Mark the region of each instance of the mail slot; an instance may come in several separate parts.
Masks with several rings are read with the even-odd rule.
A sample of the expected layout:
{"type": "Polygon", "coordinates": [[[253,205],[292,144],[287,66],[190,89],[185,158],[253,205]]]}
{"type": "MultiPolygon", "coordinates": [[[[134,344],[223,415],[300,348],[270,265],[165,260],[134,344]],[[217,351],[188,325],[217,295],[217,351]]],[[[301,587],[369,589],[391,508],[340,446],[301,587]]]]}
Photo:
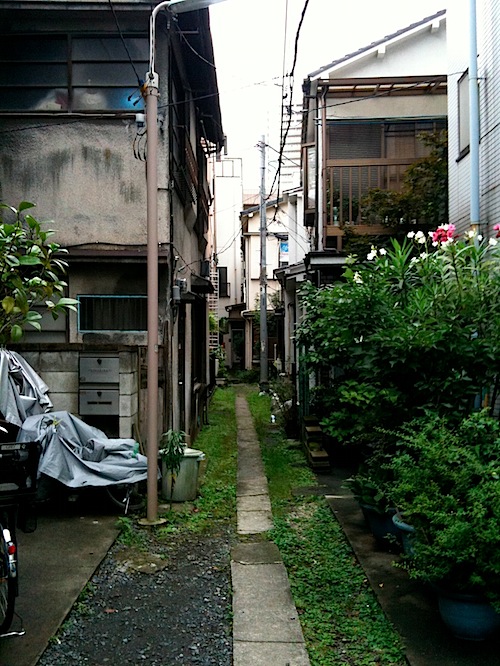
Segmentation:
{"type": "Polygon", "coordinates": [[[80,384],[119,384],[119,358],[116,356],[82,356],[80,358],[80,384]]]}
{"type": "Polygon", "coordinates": [[[79,400],[79,411],[80,415],[119,415],[119,389],[98,389],[80,389],[79,400]]]}

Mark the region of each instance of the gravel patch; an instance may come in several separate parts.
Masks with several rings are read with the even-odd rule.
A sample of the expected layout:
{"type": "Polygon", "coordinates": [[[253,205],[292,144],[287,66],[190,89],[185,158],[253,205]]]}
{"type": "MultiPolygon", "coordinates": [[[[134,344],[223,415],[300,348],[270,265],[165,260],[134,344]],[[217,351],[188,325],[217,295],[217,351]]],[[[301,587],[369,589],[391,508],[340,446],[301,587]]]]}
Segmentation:
{"type": "Polygon", "coordinates": [[[230,666],[232,662],[232,638],[230,566],[231,531],[227,530],[214,535],[170,534],[167,543],[161,543],[148,531],[145,550],[115,544],[91,579],[87,593],[81,596],[58,633],[39,660],[38,666],[54,666],[146,664],[150,666],[230,666]]]}

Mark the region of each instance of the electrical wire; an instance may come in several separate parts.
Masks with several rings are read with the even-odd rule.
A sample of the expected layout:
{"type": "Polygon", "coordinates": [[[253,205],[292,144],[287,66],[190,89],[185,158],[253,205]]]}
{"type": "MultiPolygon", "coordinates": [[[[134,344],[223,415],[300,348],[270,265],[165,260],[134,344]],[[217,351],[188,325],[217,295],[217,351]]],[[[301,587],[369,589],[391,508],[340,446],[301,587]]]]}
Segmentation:
{"type": "Polygon", "coordinates": [[[118,19],[112,0],[108,0],[115,22],[118,31],[123,45],[129,59],[131,65],[135,74],[139,88],[142,86],[143,82],[139,76],[136,68],[127,45],[119,23],[118,19]]]}
{"type": "MultiPolygon", "coordinates": [[[[64,117],[66,121],[58,123],[47,123],[7,129],[4,130],[0,129],[0,134],[7,134],[25,131],[54,127],[63,126],[80,122],[87,122],[89,118],[106,120],[110,118],[115,118],[130,119],[136,115],[126,111],[119,113],[115,112],[108,114],[83,114],[77,118],[73,119],[74,114],[62,114],[58,113],[51,116],[58,118],[64,117]]],[[[399,91],[405,91],[424,83],[431,83],[435,81],[435,77],[430,77],[428,81],[416,83],[409,86],[394,87],[389,91],[384,91],[376,93],[372,95],[351,99],[326,105],[325,108],[329,109],[353,103],[357,103],[396,93],[399,91]]],[[[193,97],[192,101],[209,98],[219,95],[219,92],[201,96],[193,97]]],[[[182,102],[172,102],[158,107],[160,109],[166,109],[182,102]]]]}
{"type": "Polygon", "coordinates": [[[147,159],[147,131],[145,127],[137,132],[133,142],[133,149],[134,157],[140,161],[145,162],[147,159]]]}
{"type": "MultiPolygon", "coordinates": [[[[198,52],[196,50],[190,43],[186,37],[184,33],[180,28],[178,24],[178,17],[173,13],[173,22],[176,28],[178,34],[190,50],[203,62],[207,64],[215,70],[216,68],[215,63],[211,62],[206,59],[198,52]]],[[[164,33],[167,33],[166,29],[164,33]]]]}
{"type": "Polygon", "coordinates": [[[289,76],[290,82],[290,104],[288,108],[288,118],[285,130],[283,133],[283,110],[281,117],[282,134],[281,136],[278,166],[268,197],[268,199],[272,196],[272,192],[278,180],[277,198],[279,198],[280,183],[283,154],[289,130],[291,125],[292,113],[292,105],[294,82],[294,75],[298,54],[298,46],[301,30],[309,2],[309,0],[305,0],[295,37],[294,50],[294,54],[292,66],[289,76]]]}

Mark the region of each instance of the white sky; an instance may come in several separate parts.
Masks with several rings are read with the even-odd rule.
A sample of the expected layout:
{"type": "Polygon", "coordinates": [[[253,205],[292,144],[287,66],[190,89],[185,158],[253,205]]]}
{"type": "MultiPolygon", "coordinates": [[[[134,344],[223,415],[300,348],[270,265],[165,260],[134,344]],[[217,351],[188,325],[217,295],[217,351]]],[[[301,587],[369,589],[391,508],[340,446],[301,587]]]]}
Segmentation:
{"type": "MultiPolygon", "coordinates": [[[[281,88],[282,76],[291,72],[293,62],[295,40],[300,19],[306,0],[226,0],[210,7],[210,19],[221,104],[223,127],[228,140],[228,155],[243,158],[245,188],[258,189],[260,180],[260,154],[256,146],[263,134],[270,146],[278,150],[281,112],[281,88]]],[[[301,86],[306,75],[340,57],[424,18],[446,7],[448,0],[342,0],[309,0],[299,37],[294,79],[294,101],[301,102],[301,86]]],[[[273,160],[273,151],[267,150],[268,159],[273,160]]]]}

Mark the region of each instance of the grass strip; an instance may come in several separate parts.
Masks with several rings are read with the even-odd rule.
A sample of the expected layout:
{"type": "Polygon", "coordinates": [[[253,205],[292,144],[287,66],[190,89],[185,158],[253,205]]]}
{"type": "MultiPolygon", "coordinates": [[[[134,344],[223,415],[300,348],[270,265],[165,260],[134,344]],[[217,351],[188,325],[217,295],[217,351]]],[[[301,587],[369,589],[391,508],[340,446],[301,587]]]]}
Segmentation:
{"type": "Polygon", "coordinates": [[[179,510],[169,511],[161,516],[167,519],[167,525],[157,528],[157,536],[162,537],[181,530],[200,533],[215,529],[218,523],[236,525],[237,444],[237,428],[235,410],[235,392],[232,387],[216,390],[211,399],[209,410],[209,424],[202,427],[194,445],[205,454],[206,464],[198,497],[193,503],[188,503],[179,510]]]}
{"type": "Polygon", "coordinates": [[[406,663],[400,637],[384,614],[342,530],[323,497],[297,496],[293,489],[303,486],[317,484],[316,477],[308,466],[303,450],[295,443],[286,439],[283,433],[270,427],[271,403],[269,396],[261,395],[257,389],[246,394],[260,441],[267,476],[275,526],[270,536],[279,548],[288,573],[292,593],[300,618],[311,666],[338,666],[348,664],[359,666],[401,666],[406,663]]]}

